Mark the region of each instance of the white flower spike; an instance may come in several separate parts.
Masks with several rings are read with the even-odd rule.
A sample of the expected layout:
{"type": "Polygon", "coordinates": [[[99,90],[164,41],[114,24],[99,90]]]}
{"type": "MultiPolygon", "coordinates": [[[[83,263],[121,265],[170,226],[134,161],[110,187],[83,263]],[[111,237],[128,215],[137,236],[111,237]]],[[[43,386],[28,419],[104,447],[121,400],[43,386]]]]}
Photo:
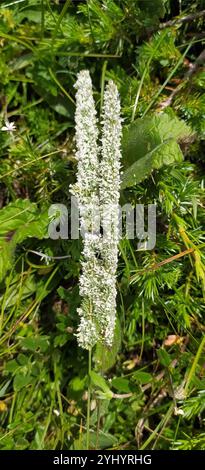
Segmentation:
{"type": "Polygon", "coordinates": [[[76,144],[77,148],[76,157],[78,163],[77,174],[77,182],[71,188],[71,193],[75,195],[77,199],[80,213],[80,227],[84,230],[82,272],[80,279],[80,294],[82,298],[81,306],[78,310],[80,321],[77,334],[78,344],[85,349],[90,349],[99,341],[108,346],[112,346],[115,325],[116,309],[116,275],[119,237],[118,230],[118,209],[120,185],[121,133],[120,101],[118,91],[113,81],[109,81],[105,91],[102,118],[102,126],[101,145],[98,146],[98,131],[95,106],[93,96],[91,79],[88,71],[81,71],[78,75],[77,81],[75,86],[77,90],[76,97],[76,112],[75,116],[76,128],[76,144]],[[99,229],[99,217],[101,222],[102,234],[99,229]]]}
{"type": "Polygon", "coordinates": [[[102,139],[100,169],[100,185],[99,189],[101,217],[103,228],[103,236],[101,244],[101,254],[106,272],[104,286],[103,283],[104,279],[102,278],[104,301],[101,320],[104,330],[104,340],[107,346],[112,346],[115,325],[116,309],[116,274],[118,259],[119,225],[119,210],[120,184],[121,152],[122,120],[120,114],[120,102],[118,90],[114,83],[111,79],[106,86],[104,97],[104,101],[102,113],[102,139]]]}
{"type": "Polygon", "coordinates": [[[98,238],[92,233],[93,223],[93,215],[99,203],[98,192],[98,145],[97,147],[98,132],[95,105],[92,90],[92,84],[89,72],[85,70],[80,72],[75,87],[77,89],[76,96],[76,111],[75,116],[76,128],[76,158],[78,163],[77,168],[77,182],[71,188],[71,192],[77,199],[80,215],[80,226],[84,233],[84,245],[83,254],[84,258],[81,264],[82,268],[82,273],[80,279],[80,294],[82,298],[81,306],[78,310],[80,321],[77,334],[78,344],[85,349],[90,349],[98,341],[98,333],[96,325],[94,307],[95,298],[98,294],[95,289],[96,279],[97,274],[95,269],[96,259],[96,251],[98,242],[98,238]]]}

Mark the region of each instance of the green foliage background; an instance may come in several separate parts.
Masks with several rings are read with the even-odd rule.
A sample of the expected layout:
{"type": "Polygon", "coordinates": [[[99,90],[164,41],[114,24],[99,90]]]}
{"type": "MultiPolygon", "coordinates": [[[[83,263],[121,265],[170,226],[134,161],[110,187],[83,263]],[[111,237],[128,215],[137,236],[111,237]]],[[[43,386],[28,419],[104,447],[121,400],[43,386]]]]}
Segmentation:
{"type": "Polygon", "coordinates": [[[137,251],[138,240],[121,239],[118,276],[118,318],[113,349],[104,351],[99,344],[93,354],[92,371],[90,375],[92,390],[90,448],[145,449],[205,449],[204,414],[205,406],[204,305],[205,287],[204,176],[205,86],[203,25],[205,0],[190,1],[152,0],[96,0],[78,1],[23,0],[0,2],[0,78],[1,128],[6,118],[16,123],[15,133],[0,131],[0,369],[0,449],[85,449],[88,376],[87,354],[76,346],[75,332],[78,322],[76,310],[79,304],[78,283],[80,264],[81,242],[76,240],[51,240],[47,238],[48,210],[52,203],[70,204],[69,185],[75,180],[74,139],[75,82],[77,72],[84,68],[89,69],[94,85],[96,104],[100,113],[105,83],[111,77],[120,90],[124,123],[122,148],[123,152],[122,202],[157,204],[157,246],[151,251],[137,251]]]}

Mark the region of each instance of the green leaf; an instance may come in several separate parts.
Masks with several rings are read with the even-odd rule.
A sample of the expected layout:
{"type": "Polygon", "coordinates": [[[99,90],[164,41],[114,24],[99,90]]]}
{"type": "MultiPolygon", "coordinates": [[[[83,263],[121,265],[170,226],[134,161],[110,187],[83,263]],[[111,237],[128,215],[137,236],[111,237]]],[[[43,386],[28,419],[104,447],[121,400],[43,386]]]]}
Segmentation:
{"type": "Polygon", "coordinates": [[[90,375],[91,381],[95,386],[97,389],[101,389],[104,393],[105,394],[107,399],[112,398],[113,394],[106,382],[104,378],[100,375],[93,371],[91,371],[90,375]]]}
{"type": "MultiPolygon", "coordinates": [[[[99,448],[102,449],[109,448],[115,445],[117,445],[118,441],[116,437],[109,433],[103,432],[104,431],[100,430],[97,436],[97,433],[91,430],[90,433],[90,448],[92,449],[96,449],[96,445],[98,444],[99,448]]],[[[86,438],[86,434],[84,433],[81,437],[81,438],[74,441],[74,449],[77,450],[85,450],[87,449],[86,438]]]]}
{"type": "Polygon", "coordinates": [[[21,374],[16,374],[14,378],[13,385],[15,391],[18,391],[30,383],[31,383],[31,377],[29,375],[25,376],[21,374]]]}
{"type": "Polygon", "coordinates": [[[9,204],[0,211],[0,282],[2,281],[7,271],[12,267],[13,261],[13,257],[17,243],[20,243],[27,238],[32,237],[40,239],[47,237],[47,229],[49,221],[47,212],[40,213],[36,204],[31,202],[27,199],[20,199],[13,203],[9,204]]]}
{"type": "Polygon", "coordinates": [[[5,394],[5,393],[9,386],[10,382],[10,380],[8,381],[1,386],[0,391],[0,398],[2,398],[5,394]]]}
{"type": "Polygon", "coordinates": [[[78,392],[84,390],[85,386],[85,377],[81,378],[78,376],[74,377],[69,383],[69,388],[75,392],[78,392]]]}
{"type": "Polygon", "coordinates": [[[27,199],[19,199],[14,203],[10,203],[0,211],[0,235],[1,237],[7,233],[11,231],[16,230],[20,227],[26,222],[32,221],[36,212],[36,204],[32,203],[27,199]]]}
{"type": "Polygon", "coordinates": [[[68,396],[69,396],[71,400],[75,400],[77,402],[82,399],[82,397],[83,393],[86,388],[87,382],[87,376],[79,377],[80,376],[75,376],[70,380],[68,388],[68,396]]]}
{"type": "Polygon", "coordinates": [[[19,369],[19,365],[15,359],[11,359],[13,360],[8,361],[5,367],[5,369],[6,371],[15,373],[15,371],[19,369]]]}
{"type": "Polygon", "coordinates": [[[28,365],[29,361],[29,357],[28,357],[25,355],[21,353],[19,353],[17,357],[17,359],[18,363],[22,366],[28,365]]]}
{"type": "Polygon", "coordinates": [[[137,120],[124,129],[122,144],[122,150],[125,170],[122,179],[122,189],[133,186],[148,177],[154,169],[158,169],[165,165],[169,165],[184,159],[178,141],[189,136],[191,132],[190,128],[182,121],[175,117],[167,114],[160,114],[160,115],[137,120]],[[130,166],[126,168],[129,164],[130,166]]]}
{"type": "Polygon", "coordinates": [[[25,10],[19,13],[18,14],[18,20],[19,22],[25,19],[30,20],[32,22],[36,23],[40,23],[41,19],[41,12],[38,10],[30,9],[26,10],[25,8],[25,10]]]}
{"type": "Polygon", "coordinates": [[[140,371],[136,371],[132,376],[135,380],[139,381],[142,384],[144,384],[152,382],[153,378],[151,374],[146,372],[140,371]]]}
{"type": "Polygon", "coordinates": [[[96,366],[97,370],[104,372],[108,370],[113,367],[116,361],[116,358],[121,345],[121,329],[119,320],[117,318],[116,323],[114,337],[113,341],[112,348],[108,348],[100,343],[96,345],[96,350],[94,355],[94,359],[96,366]]]}
{"type": "Polygon", "coordinates": [[[74,105],[66,96],[62,96],[61,91],[59,94],[59,89],[55,82],[51,81],[48,72],[48,67],[41,65],[41,67],[37,66],[33,70],[33,76],[34,82],[33,87],[36,93],[42,97],[55,112],[68,118],[73,119],[74,115],[74,105]]]}
{"type": "MultiPolygon", "coordinates": [[[[4,302],[5,308],[8,308],[15,305],[19,298],[20,296],[22,301],[23,300],[31,296],[36,290],[36,286],[35,277],[32,275],[26,278],[21,288],[20,293],[19,290],[19,286],[20,278],[19,274],[12,279],[12,283],[9,287],[7,291],[7,296],[6,301],[4,298],[4,302]]],[[[0,301],[3,301],[3,296],[0,296],[0,301]]]]}
{"type": "Polygon", "coordinates": [[[112,385],[115,389],[125,393],[127,393],[131,392],[129,381],[129,380],[120,377],[118,378],[114,378],[112,381],[112,385]]]}
{"type": "Polygon", "coordinates": [[[32,337],[22,338],[21,341],[21,345],[26,349],[33,351],[39,350],[42,352],[46,352],[49,346],[49,337],[47,336],[39,336],[37,337],[32,337]]]}
{"type": "MultiPolygon", "coordinates": [[[[99,436],[98,443],[99,441],[99,446],[101,449],[106,448],[112,447],[118,443],[118,439],[116,437],[109,433],[106,433],[102,431],[99,432],[99,436]]],[[[97,440],[97,434],[95,433],[96,434],[91,433],[91,444],[94,449],[96,448],[97,440]]]]}
{"type": "Polygon", "coordinates": [[[157,354],[161,364],[166,367],[168,367],[169,366],[171,362],[171,358],[167,351],[163,349],[159,349],[157,352],[157,354]]]}
{"type": "Polygon", "coordinates": [[[23,437],[20,437],[15,444],[15,449],[18,450],[23,450],[29,448],[29,441],[23,437]]]}
{"type": "Polygon", "coordinates": [[[55,337],[54,342],[54,347],[58,347],[58,346],[62,347],[63,345],[67,343],[68,339],[68,333],[63,333],[65,334],[58,335],[55,337]]]}

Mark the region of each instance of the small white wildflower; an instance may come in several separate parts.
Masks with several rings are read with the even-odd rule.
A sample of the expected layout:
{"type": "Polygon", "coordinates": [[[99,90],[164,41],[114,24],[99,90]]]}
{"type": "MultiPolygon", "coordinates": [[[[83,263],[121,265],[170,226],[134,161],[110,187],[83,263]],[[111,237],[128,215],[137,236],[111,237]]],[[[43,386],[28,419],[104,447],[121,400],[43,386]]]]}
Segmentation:
{"type": "Polygon", "coordinates": [[[176,405],[174,408],[174,415],[177,416],[184,416],[185,414],[183,410],[184,409],[178,408],[176,405]]]}
{"type": "Polygon", "coordinates": [[[12,132],[16,130],[16,127],[14,122],[10,122],[7,120],[5,120],[5,126],[3,126],[1,127],[1,131],[12,132]]]}

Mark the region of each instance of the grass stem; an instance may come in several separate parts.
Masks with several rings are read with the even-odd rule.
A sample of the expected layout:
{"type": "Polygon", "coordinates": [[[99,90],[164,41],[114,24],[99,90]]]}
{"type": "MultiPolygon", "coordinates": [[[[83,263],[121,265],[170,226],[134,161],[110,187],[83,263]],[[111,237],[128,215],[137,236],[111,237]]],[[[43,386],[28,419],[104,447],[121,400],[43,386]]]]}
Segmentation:
{"type": "Polygon", "coordinates": [[[88,355],[88,390],[87,409],[87,422],[86,441],[86,445],[88,451],[90,447],[90,414],[91,396],[91,378],[92,360],[92,351],[90,348],[88,355]]]}

